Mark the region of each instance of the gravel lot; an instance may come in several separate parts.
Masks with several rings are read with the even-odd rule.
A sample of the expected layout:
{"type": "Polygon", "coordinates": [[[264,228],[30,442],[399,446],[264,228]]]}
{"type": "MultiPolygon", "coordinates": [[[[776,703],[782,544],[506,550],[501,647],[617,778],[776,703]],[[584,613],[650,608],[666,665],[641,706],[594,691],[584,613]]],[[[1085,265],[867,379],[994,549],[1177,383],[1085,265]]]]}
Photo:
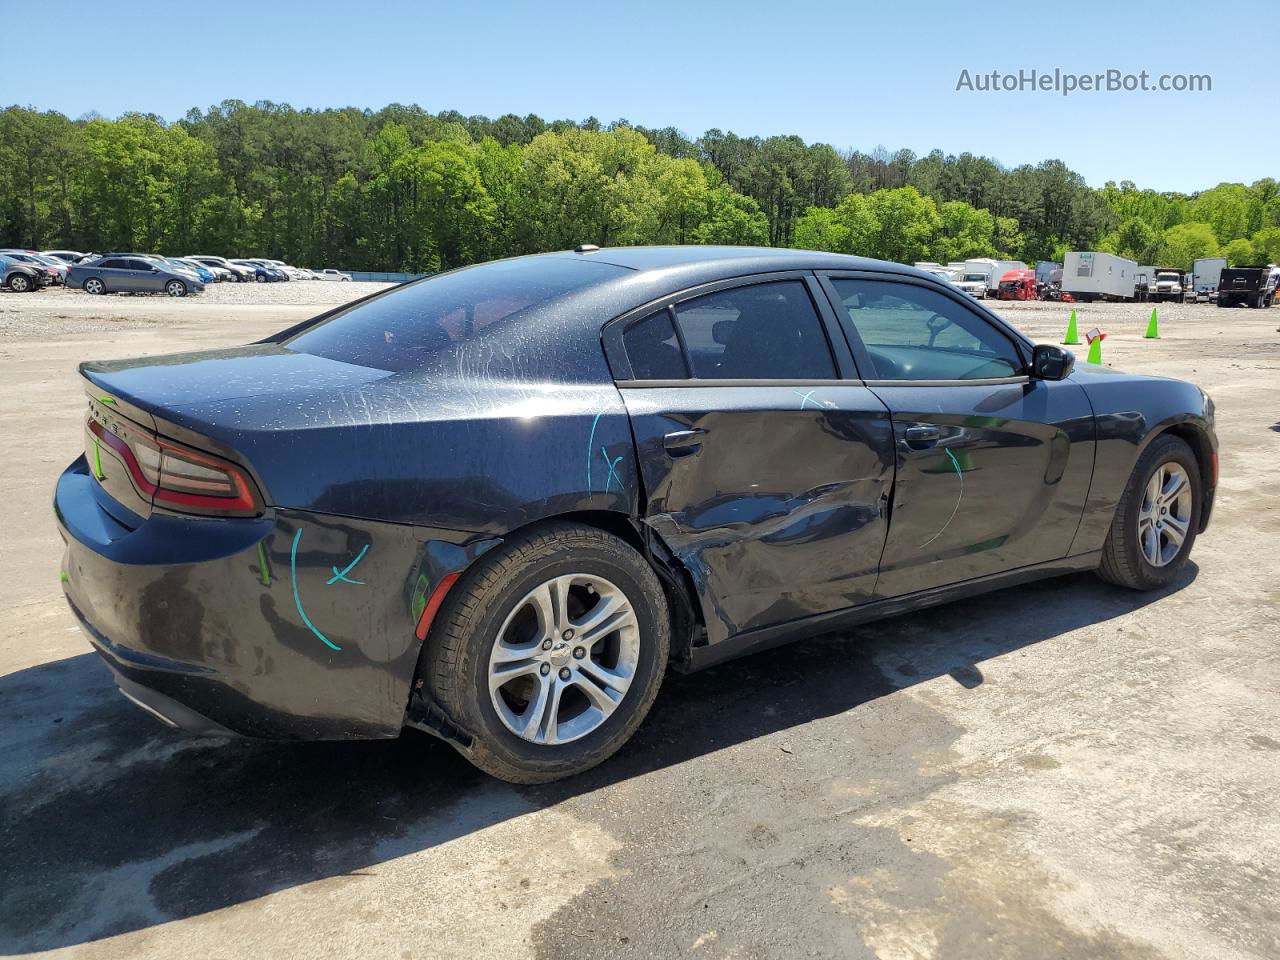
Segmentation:
{"type": "Polygon", "coordinates": [[[302,320],[327,308],[387,288],[393,284],[315,281],[295,281],[266,284],[211,284],[203,293],[178,299],[162,295],[119,295],[91,296],[81,291],[54,286],[33,294],[14,294],[0,289],[0,342],[67,333],[93,333],[153,326],[167,326],[185,321],[223,319],[231,316],[230,308],[238,308],[245,321],[273,315],[302,320]]]}
{"type": "MultiPolygon", "coordinates": [[[[217,288],[191,300],[0,294],[1,526],[9,560],[0,594],[0,954],[107,958],[508,957],[1275,958],[1280,952],[1280,700],[1275,478],[1280,434],[1280,311],[1162,306],[1162,340],[1143,341],[1146,305],[1078,307],[1081,326],[1107,329],[1104,361],[1135,370],[1194,379],[1217,401],[1223,480],[1214,519],[1181,581],[1160,595],[1132,595],[1079,574],[785,647],[690,677],[670,677],[636,740],[602,768],[564,784],[519,789],[484,778],[443,745],[415,734],[388,743],[283,745],[206,742],[170,732],[119,698],[67,612],[58,587],[59,541],[48,512],[54,478],[82,445],[76,362],[248,342],[374,285],[296,284],[217,288]]],[[[1058,341],[1070,307],[1035,303],[999,307],[1038,340],[1058,341]]]]}

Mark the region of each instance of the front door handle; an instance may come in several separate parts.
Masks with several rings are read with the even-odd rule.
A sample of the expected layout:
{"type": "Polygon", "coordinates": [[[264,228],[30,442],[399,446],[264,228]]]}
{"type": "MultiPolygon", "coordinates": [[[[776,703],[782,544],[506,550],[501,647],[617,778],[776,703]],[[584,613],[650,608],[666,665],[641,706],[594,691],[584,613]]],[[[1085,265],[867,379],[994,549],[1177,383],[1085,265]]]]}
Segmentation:
{"type": "Polygon", "coordinates": [[[936,426],[925,425],[908,427],[903,434],[908,446],[917,449],[926,449],[936,444],[941,437],[941,430],[936,426]]]}
{"type": "Polygon", "coordinates": [[[673,458],[695,455],[700,452],[705,431],[699,428],[670,432],[663,437],[663,445],[669,456],[673,458]]]}

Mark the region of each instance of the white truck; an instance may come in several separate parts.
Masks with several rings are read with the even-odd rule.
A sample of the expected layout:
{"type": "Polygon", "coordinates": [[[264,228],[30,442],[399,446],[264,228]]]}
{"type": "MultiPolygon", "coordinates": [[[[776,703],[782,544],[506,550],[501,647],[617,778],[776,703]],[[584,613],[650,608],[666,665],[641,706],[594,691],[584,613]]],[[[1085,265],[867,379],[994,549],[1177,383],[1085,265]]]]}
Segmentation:
{"type": "Polygon", "coordinates": [[[1191,288],[1196,302],[1208,302],[1215,299],[1222,270],[1228,265],[1225,257],[1196,259],[1192,266],[1191,288]]]}
{"type": "Polygon", "coordinates": [[[992,274],[995,269],[995,261],[987,258],[980,258],[965,261],[961,275],[956,284],[961,290],[977,299],[985,299],[993,290],[993,284],[998,287],[999,279],[998,274],[992,281],[992,274]]]}
{"type": "Polygon", "coordinates": [[[1064,258],[1061,290],[1083,303],[1099,300],[1130,301],[1134,300],[1138,266],[1135,262],[1112,254],[1099,252],[1067,252],[1064,258]]]}

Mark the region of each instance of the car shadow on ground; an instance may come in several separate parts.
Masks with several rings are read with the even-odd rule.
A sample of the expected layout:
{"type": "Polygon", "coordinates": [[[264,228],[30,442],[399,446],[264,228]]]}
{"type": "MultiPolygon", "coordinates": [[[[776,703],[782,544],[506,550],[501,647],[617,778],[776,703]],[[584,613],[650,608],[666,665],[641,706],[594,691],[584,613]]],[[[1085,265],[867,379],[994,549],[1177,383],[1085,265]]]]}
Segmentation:
{"type": "Polygon", "coordinates": [[[1189,584],[1197,572],[1189,563],[1173,586],[1145,595],[1106,586],[1087,574],[1050,580],[865,626],[850,634],[817,637],[688,676],[670,674],[649,718],[631,743],[609,762],[575,779],[542,787],[512,787],[486,778],[442,742],[410,732],[397,741],[305,744],[274,744],[196,739],[166,729],[118,695],[96,655],[89,653],[0,677],[0,872],[0,954],[40,951],[79,944],[213,911],[322,878],[347,875],[619,781],[669,768],[728,747],[844,712],[917,683],[947,676],[968,689],[984,683],[982,662],[1133,611],[1189,584]]]}

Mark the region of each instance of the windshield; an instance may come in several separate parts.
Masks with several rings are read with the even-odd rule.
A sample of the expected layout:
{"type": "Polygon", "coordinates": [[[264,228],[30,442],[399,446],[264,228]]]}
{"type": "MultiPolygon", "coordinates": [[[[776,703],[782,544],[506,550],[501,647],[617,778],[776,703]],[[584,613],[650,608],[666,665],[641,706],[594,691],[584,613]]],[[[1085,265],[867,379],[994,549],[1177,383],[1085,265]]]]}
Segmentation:
{"type": "Polygon", "coordinates": [[[982,274],[965,274],[963,278],[965,282],[985,282],[987,278],[982,274]]]}
{"type": "Polygon", "coordinates": [[[458,343],[480,338],[499,328],[507,328],[532,309],[624,274],[625,269],[602,262],[561,257],[531,257],[494,262],[437,275],[411,284],[356,306],[283,342],[290,349],[344,362],[399,372],[417,369],[458,343]]]}

